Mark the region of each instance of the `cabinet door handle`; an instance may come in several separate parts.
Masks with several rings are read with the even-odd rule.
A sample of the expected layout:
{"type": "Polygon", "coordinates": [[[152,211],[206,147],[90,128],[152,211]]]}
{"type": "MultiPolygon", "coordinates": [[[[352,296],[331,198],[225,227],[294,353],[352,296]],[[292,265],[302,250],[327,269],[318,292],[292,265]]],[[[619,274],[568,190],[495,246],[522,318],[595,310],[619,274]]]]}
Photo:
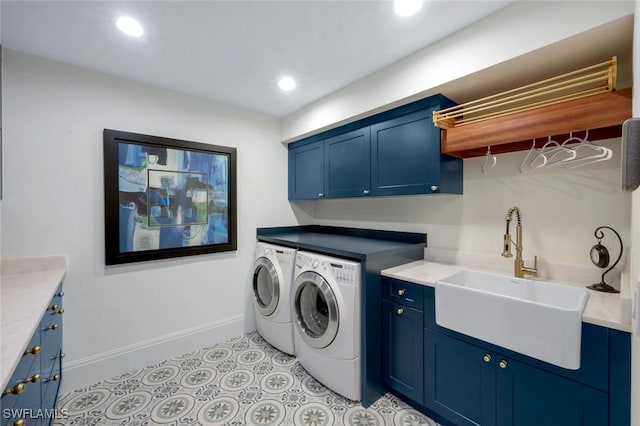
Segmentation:
{"type": "Polygon", "coordinates": [[[438,190],[438,186],[436,185],[432,185],[431,188],[432,191],[434,192],[438,190]]]}
{"type": "Polygon", "coordinates": [[[61,315],[64,314],[65,310],[63,309],[59,309],[57,313],[61,315]]]}
{"type": "Polygon", "coordinates": [[[41,375],[39,374],[34,374],[34,375],[27,379],[26,381],[32,383],[37,383],[41,381],[41,375]]]}
{"type": "Polygon", "coordinates": [[[52,311],[57,311],[59,307],[57,304],[53,304],[55,305],[52,305],[49,309],[52,311]]]}
{"type": "Polygon", "coordinates": [[[324,197],[324,194],[323,193],[319,193],[318,196],[319,197],[324,197]]]}
{"type": "Polygon", "coordinates": [[[399,315],[402,315],[404,313],[404,309],[405,308],[401,307],[399,308],[398,308],[396,312],[398,316],[399,315]]]}
{"type": "Polygon", "coordinates": [[[54,324],[50,326],[49,329],[52,330],[56,330],[60,327],[59,326],[58,324],[54,324]]]}
{"type": "Polygon", "coordinates": [[[57,381],[61,379],[61,378],[60,374],[54,374],[56,375],[52,376],[50,380],[53,381],[57,381]]]}
{"type": "Polygon", "coordinates": [[[35,355],[41,352],[41,347],[39,346],[35,346],[32,348],[27,350],[24,354],[26,355],[28,354],[35,355]]]}
{"type": "Polygon", "coordinates": [[[404,289],[398,289],[397,293],[399,297],[400,296],[404,296],[406,292],[406,290],[404,289]]]}
{"type": "Polygon", "coordinates": [[[58,356],[57,358],[61,359],[65,357],[66,355],[65,353],[61,352],[58,356]]]}
{"type": "Polygon", "coordinates": [[[26,389],[26,385],[22,383],[20,383],[5,391],[4,394],[18,395],[23,393],[26,389]]]}
{"type": "Polygon", "coordinates": [[[26,420],[24,419],[20,419],[13,423],[13,426],[26,426],[27,424],[26,420]]]}
{"type": "Polygon", "coordinates": [[[490,354],[485,354],[483,358],[484,362],[486,362],[486,363],[490,362],[492,358],[490,354]]]}
{"type": "Polygon", "coordinates": [[[60,297],[64,296],[64,292],[59,292],[56,296],[60,297]]]}
{"type": "Polygon", "coordinates": [[[508,364],[506,360],[501,360],[499,363],[500,368],[504,369],[506,368],[508,364]]]}
{"type": "Polygon", "coordinates": [[[368,193],[369,195],[370,191],[365,189],[363,192],[363,194],[367,195],[368,193]]]}

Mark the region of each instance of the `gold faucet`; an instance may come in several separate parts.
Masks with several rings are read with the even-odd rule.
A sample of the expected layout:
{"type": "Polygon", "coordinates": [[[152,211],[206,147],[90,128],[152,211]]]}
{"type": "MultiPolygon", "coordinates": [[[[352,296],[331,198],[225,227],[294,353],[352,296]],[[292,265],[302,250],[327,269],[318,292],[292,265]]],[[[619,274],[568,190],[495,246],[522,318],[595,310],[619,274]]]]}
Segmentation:
{"type": "Polygon", "coordinates": [[[516,249],[516,257],[514,263],[514,276],[518,278],[524,278],[525,275],[537,275],[537,256],[534,257],[534,267],[525,267],[522,255],[523,248],[522,243],[522,224],[520,211],[518,207],[513,207],[509,209],[505,219],[506,221],[506,232],[504,236],[504,248],[502,254],[503,257],[513,257],[511,250],[512,239],[508,229],[513,215],[515,212],[517,218],[516,237],[516,241],[515,245],[516,249]]]}

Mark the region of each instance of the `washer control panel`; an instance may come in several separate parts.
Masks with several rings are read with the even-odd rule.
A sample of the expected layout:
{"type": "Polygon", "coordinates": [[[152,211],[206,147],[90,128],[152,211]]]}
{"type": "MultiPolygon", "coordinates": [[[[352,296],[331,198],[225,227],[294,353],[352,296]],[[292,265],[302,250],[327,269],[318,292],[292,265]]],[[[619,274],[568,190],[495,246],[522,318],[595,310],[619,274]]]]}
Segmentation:
{"type": "Polygon", "coordinates": [[[298,252],[296,259],[296,269],[298,273],[301,270],[313,270],[326,277],[331,276],[340,284],[356,284],[360,282],[360,264],[355,262],[350,261],[337,258],[333,258],[325,256],[298,252]]]}

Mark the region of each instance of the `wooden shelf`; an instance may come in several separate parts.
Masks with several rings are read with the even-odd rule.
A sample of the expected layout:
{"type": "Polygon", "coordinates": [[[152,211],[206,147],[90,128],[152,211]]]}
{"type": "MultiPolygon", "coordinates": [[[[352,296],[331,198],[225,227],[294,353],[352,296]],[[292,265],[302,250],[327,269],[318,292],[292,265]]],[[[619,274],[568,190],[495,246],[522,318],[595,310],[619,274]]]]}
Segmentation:
{"type": "Polygon", "coordinates": [[[533,138],[541,146],[550,135],[557,140],[564,140],[572,132],[589,131],[589,140],[597,140],[621,136],[621,124],[632,115],[631,89],[624,89],[573,100],[549,106],[453,128],[442,130],[442,152],[460,158],[474,157],[484,155],[489,145],[493,154],[525,150],[531,148],[533,138]]]}

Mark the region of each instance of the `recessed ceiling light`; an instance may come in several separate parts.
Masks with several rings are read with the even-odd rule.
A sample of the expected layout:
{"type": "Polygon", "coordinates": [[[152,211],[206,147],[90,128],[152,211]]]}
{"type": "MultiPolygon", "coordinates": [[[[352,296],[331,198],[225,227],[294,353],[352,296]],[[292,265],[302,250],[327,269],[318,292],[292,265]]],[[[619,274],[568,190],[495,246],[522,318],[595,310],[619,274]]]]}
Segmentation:
{"type": "Polygon", "coordinates": [[[139,37],[143,35],[144,31],[142,25],[136,20],[130,17],[125,16],[120,18],[116,21],[116,25],[119,30],[128,35],[135,37],[139,37]]]}
{"type": "Polygon", "coordinates": [[[417,13],[421,9],[423,0],[394,0],[394,10],[397,15],[404,17],[413,15],[417,13]]]}
{"type": "Polygon", "coordinates": [[[280,79],[278,83],[279,88],[284,91],[291,91],[295,89],[296,87],[296,83],[295,81],[292,77],[286,76],[280,79]]]}

